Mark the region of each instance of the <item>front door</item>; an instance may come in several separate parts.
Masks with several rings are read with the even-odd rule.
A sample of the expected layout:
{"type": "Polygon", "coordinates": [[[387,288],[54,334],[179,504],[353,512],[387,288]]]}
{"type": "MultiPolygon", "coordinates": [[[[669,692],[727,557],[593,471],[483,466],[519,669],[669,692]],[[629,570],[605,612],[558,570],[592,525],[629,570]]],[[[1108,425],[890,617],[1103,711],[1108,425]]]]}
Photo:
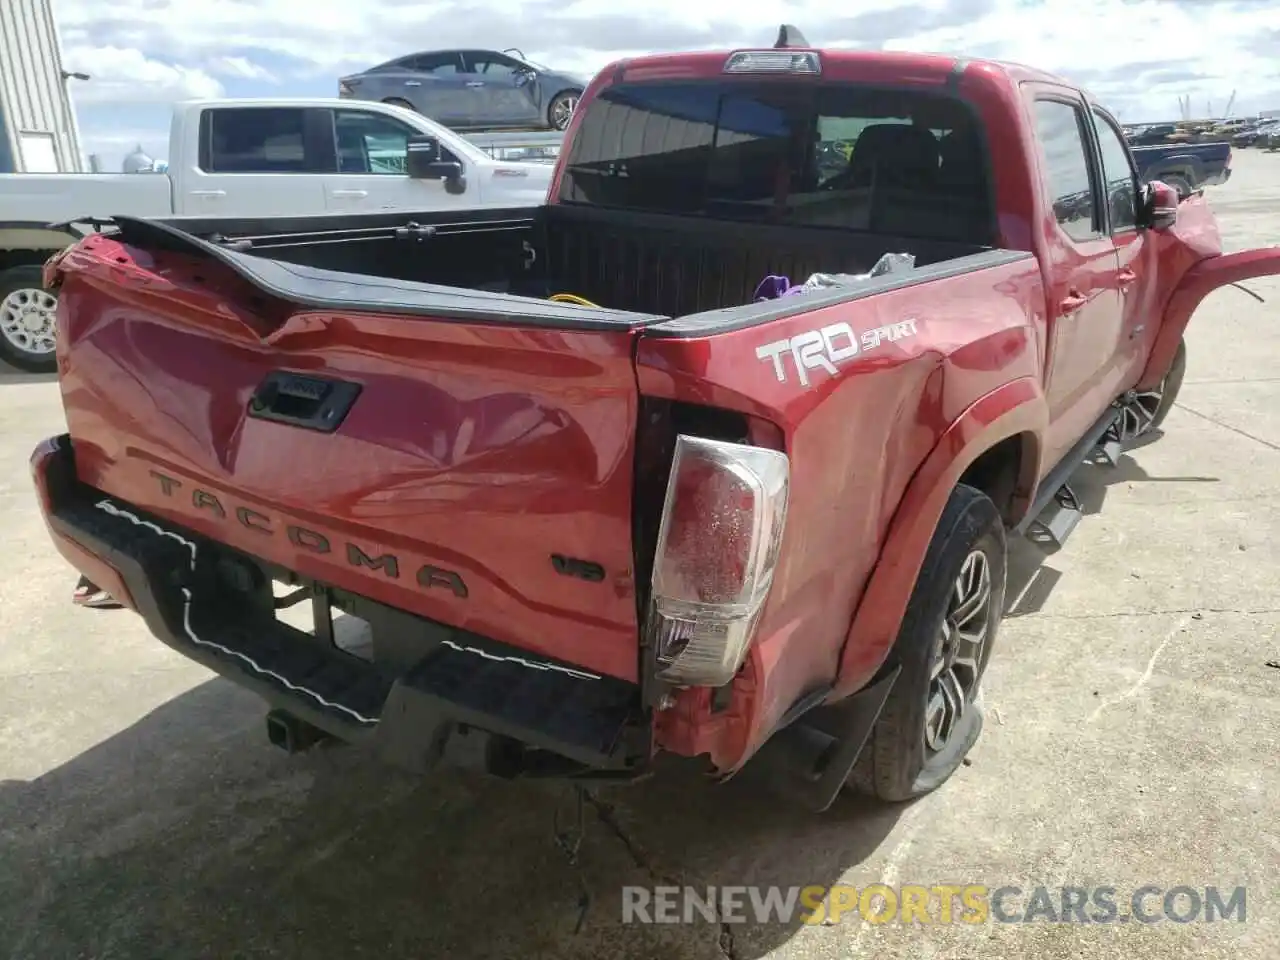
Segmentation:
{"type": "Polygon", "coordinates": [[[1122,305],[1117,280],[1118,261],[1116,246],[1109,233],[1094,156],[1088,118],[1083,105],[1071,92],[1046,87],[1035,92],[1032,107],[1041,152],[1040,163],[1044,195],[1055,222],[1047,224],[1046,289],[1048,316],[1047,397],[1051,420],[1044,469],[1051,469],[1101,415],[1114,397],[1115,347],[1121,335],[1122,305]]]}
{"type": "Polygon", "coordinates": [[[464,81],[473,95],[474,110],[471,125],[478,128],[537,126],[540,121],[540,105],[537,101],[537,83],[531,74],[517,61],[502,54],[479,51],[466,51],[463,56],[465,67],[464,81]]]}
{"type": "Polygon", "coordinates": [[[1105,111],[1095,108],[1093,114],[1105,182],[1111,233],[1118,255],[1118,283],[1122,299],[1122,321],[1119,342],[1116,349],[1114,378],[1117,392],[1131,387],[1141,375],[1158,331],[1163,305],[1156,280],[1160,243],[1158,236],[1139,230],[1137,226],[1139,182],[1130,152],[1116,122],[1105,111]]]}
{"type": "MultiPolygon", "coordinates": [[[[398,210],[417,211],[470,207],[476,204],[476,186],[461,194],[450,194],[442,181],[411,179],[406,172],[407,141],[420,133],[405,122],[382,113],[355,108],[333,110],[334,138],[337,145],[337,173],[325,177],[325,210],[336,213],[398,210]]],[[[456,159],[467,168],[467,159],[448,155],[441,159],[456,159]]]]}

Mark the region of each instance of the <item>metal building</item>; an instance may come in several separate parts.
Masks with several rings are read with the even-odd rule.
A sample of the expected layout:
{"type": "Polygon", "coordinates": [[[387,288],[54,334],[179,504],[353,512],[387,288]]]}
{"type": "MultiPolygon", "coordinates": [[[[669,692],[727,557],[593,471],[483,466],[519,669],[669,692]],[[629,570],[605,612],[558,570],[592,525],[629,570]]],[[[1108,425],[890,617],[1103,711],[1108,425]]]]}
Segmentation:
{"type": "Polygon", "coordinates": [[[81,172],[82,164],[77,124],[67,85],[73,75],[65,71],[51,0],[0,0],[0,173],[81,172]]]}

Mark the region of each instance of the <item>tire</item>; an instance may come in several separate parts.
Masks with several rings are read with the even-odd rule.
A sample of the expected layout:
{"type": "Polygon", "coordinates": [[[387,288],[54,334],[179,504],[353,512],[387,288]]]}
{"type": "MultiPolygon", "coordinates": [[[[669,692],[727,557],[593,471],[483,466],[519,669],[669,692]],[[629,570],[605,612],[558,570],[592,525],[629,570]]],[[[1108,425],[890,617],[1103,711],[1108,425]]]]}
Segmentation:
{"type": "MultiPolygon", "coordinates": [[[[848,780],[849,788],[887,802],[907,801],[935,790],[954,773],[977,740],[983,725],[981,705],[975,700],[992,651],[1004,603],[1008,549],[1001,515],[992,500],[975,488],[960,484],[952,493],[932,538],[889,661],[901,664],[901,672],[848,780]],[[986,630],[972,670],[953,669],[950,676],[972,680],[960,701],[963,705],[945,741],[929,745],[926,726],[931,698],[941,694],[931,679],[938,648],[957,641],[953,597],[961,579],[978,563],[986,564],[988,586],[984,601],[973,609],[981,611],[986,630]]],[[[977,621],[976,615],[960,622],[972,628],[977,621]]]]}
{"type": "Polygon", "coordinates": [[[565,130],[572,118],[573,113],[576,109],[582,91],[576,90],[566,90],[556,94],[549,103],[547,113],[547,123],[550,128],[559,131],[565,130]]]}
{"type": "Polygon", "coordinates": [[[43,290],[42,267],[38,265],[23,265],[0,272],[0,359],[18,369],[32,373],[53,373],[57,367],[55,348],[57,297],[43,290]]]}
{"type": "Polygon", "coordinates": [[[1142,438],[1157,431],[1176,402],[1185,376],[1187,357],[1185,340],[1181,340],[1177,348],[1169,369],[1158,385],[1151,390],[1131,392],[1122,399],[1120,416],[1109,435],[1127,448],[1142,438]]]}
{"type": "Polygon", "coordinates": [[[416,113],[421,113],[414,105],[408,101],[400,98],[390,98],[382,101],[385,104],[404,108],[412,111],[416,113]]]}
{"type": "Polygon", "coordinates": [[[1194,187],[1190,179],[1182,174],[1169,173],[1171,174],[1158,176],[1157,179],[1171,187],[1177,190],[1179,197],[1184,199],[1190,196],[1194,193],[1194,187]]]}
{"type": "Polygon", "coordinates": [[[1148,430],[1158,429],[1176,402],[1185,376],[1187,359],[1185,339],[1180,341],[1169,370],[1162,380],[1160,387],[1161,394],[1159,403],[1148,430]]]}

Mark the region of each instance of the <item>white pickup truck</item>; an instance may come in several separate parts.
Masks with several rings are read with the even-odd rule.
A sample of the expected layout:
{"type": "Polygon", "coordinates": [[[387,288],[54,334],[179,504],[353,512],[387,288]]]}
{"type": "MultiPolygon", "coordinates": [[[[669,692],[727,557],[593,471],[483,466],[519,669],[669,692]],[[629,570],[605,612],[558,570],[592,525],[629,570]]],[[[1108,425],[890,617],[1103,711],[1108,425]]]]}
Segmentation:
{"type": "Polygon", "coordinates": [[[458,134],[413,111],[387,104],[335,99],[226,99],[183,102],[175,106],[171,126],[167,173],[0,175],[0,360],[33,373],[54,370],[55,297],[41,288],[41,267],[47,258],[80,237],[70,220],[119,214],[165,217],[309,216],[380,211],[527,207],[544,202],[553,169],[549,163],[501,161],[458,134]]]}

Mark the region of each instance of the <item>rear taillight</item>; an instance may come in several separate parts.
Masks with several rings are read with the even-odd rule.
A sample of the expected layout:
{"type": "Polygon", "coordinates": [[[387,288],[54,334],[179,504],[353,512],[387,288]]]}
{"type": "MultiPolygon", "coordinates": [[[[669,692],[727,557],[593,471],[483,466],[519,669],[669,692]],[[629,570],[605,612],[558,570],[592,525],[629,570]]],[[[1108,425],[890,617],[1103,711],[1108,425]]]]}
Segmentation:
{"type": "Polygon", "coordinates": [[[338,94],[339,98],[346,98],[354,96],[355,81],[343,79],[338,82],[338,94]]]}
{"type": "Polygon", "coordinates": [[[785,453],[758,447],[681,435],[677,438],[655,553],[648,627],[650,641],[655,645],[659,680],[679,686],[724,686],[740,668],[770,588],[782,538],[789,488],[789,461],[785,453]]]}

